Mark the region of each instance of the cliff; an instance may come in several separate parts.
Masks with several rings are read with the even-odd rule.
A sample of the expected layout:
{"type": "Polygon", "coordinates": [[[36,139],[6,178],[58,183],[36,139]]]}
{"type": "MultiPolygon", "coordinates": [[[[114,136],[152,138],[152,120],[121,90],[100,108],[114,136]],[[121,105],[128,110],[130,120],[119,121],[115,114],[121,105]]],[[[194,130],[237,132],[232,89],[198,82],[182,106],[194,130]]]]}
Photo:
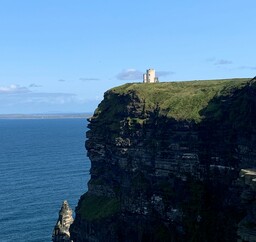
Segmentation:
{"type": "Polygon", "coordinates": [[[139,84],[127,84],[107,91],[90,121],[88,128],[86,146],[91,163],[91,178],[88,184],[88,192],[82,196],[76,209],[76,217],[71,229],[71,238],[75,241],[185,241],[236,241],[239,237],[241,241],[256,241],[255,228],[256,230],[255,179],[249,174],[254,174],[256,155],[256,85],[253,79],[236,79],[232,80],[197,81],[173,83],[139,84]]]}

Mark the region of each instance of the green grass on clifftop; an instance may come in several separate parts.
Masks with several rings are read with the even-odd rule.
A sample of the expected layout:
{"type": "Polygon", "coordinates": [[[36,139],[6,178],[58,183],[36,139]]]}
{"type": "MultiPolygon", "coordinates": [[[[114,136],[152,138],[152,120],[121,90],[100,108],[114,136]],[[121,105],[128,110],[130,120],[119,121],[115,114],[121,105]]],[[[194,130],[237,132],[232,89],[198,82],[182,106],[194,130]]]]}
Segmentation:
{"type": "Polygon", "coordinates": [[[142,83],[131,83],[116,87],[110,90],[111,92],[123,95],[131,93],[135,94],[140,100],[140,101],[145,103],[146,110],[154,110],[158,106],[161,112],[169,117],[175,118],[177,120],[192,120],[196,122],[200,122],[204,118],[200,115],[200,111],[207,106],[210,101],[215,97],[232,95],[234,91],[245,86],[250,79],[246,78],[241,79],[229,79],[197,81],[176,82],[154,83],[150,83],[146,84],[142,83]]]}

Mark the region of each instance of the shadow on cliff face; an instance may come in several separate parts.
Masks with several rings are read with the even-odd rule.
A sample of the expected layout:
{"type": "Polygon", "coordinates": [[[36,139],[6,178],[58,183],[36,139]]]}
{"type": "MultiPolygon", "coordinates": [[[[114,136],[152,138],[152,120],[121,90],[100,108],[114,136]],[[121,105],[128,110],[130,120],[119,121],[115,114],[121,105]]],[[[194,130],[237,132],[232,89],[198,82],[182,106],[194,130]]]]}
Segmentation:
{"type": "Polygon", "coordinates": [[[241,168],[256,168],[256,88],[255,77],[247,85],[240,89],[232,89],[226,94],[214,97],[209,103],[207,107],[200,112],[200,115],[204,117],[203,121],[199,125],[199,140],[200,146],[199,151],[200,163],[205,166],[210,179],[203,182],[204,190],[204,197],[201,201],[203,208],[204,215],[207,221],[201,228],[207,231],[207,241],[218,241],[219,238],[222,241],[235,241],[237,237],[236,232],[238,224],[245,215],[247,209],[241,200],[242,189],[236,182],[239,176],[239,172],[241,168]],[[211,167],[215,167],[215,173],[208,173],[211,167]]]}
{"type": "Polygon", "coordinates": [[[226,166],[230,166],[236,168],[246,168],[255,167],[255,159],[253,159],[254,148],[256,143],[256,88],[255,77],[247,83],[248,84],[241,89],[232,89],[223,95],[217,96],[210,101],[207,107],[200,112],[200,115],[204,117],[204,118],[200,125],[200,137],[202,141],[202,149],[203,153],[202,161],[210,160],[213,159],[215,163],[219,163],[226,166]]]}

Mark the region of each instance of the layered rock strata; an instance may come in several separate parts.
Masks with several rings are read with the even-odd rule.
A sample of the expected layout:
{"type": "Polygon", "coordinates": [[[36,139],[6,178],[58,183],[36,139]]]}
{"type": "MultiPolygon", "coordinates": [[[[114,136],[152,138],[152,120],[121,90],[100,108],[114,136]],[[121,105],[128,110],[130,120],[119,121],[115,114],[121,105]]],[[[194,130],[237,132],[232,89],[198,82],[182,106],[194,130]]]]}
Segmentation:
{"type": "Polygon", "coordinates": [[[240,178],[239,176],[238,182],[243,189],[242,188],[241,200],[243,204],[247,206],[247,212],[245,217],[240,221],[238,225],[238,229],[237,233],[240,239],[237,241],[256,241],[256,169],[242,169],[240,173],[240,178]]]}
{"type": "Polygon", "coordinates": [[[178,83],[145,85],[129,84],[106,92],[104,99],[89,121],[86,146],[91,163],[91,178],[88,184],[88,192],[82,196],[76,209],[76,218],[71,227],[71,238],[75,241],[125,241],[219,241],[253,241],[255,228],[255,191],[254,178],[243,169],[253,169],[256,165],[256,91],[254,80],[236,80],[232,81],[178,83]],[[171,103],[165,104],[170,99],[171,103]],[[244,174],[244,182],[241,174],[244,174]]]}

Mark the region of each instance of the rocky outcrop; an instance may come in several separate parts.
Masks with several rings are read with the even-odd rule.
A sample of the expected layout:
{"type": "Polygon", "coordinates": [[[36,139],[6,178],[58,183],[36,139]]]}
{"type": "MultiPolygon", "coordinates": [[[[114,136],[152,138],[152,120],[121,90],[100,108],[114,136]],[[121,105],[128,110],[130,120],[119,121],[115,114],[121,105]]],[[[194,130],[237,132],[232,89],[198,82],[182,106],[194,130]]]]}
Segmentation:
{"type": "Polygon", "coordinates": [[[254,241],[255,203],[255,190],[254,179],[250,172],[255,168],[256,152],[256,90],[254,81],[243,80],[229,81],[225,81],[158,84],[145,85],[129,84],[106,92],[104,99],[89,121],[86,146],[91,163],[91,178],[88,184],[88,192],[82,196],[76,209],[76,218],[71,227],[71,237],[75,242],[86,241],[185,241],[254,241]]]}
{"type": "Polygon", "coordinates": [[[55,242],[70,242],[70,234],[69,229],[71,224],[73,223],[72,210],[69,206],[67,201],[65,200],[63,203],[61,208],[59,212],[59,217],[54,228],[52,235],[52,241],[55,242]]]}
{"type": "Polygon", "coordinates": [[[238,229],[237,233],[240,239],[237,241],[256,241],[256,169],[242,169],[239,177],[238,182],[242,188],[241,200],[243,204],[247,206],[247,212],[245,217],[240,221],[238,225],[238,229]]]}

